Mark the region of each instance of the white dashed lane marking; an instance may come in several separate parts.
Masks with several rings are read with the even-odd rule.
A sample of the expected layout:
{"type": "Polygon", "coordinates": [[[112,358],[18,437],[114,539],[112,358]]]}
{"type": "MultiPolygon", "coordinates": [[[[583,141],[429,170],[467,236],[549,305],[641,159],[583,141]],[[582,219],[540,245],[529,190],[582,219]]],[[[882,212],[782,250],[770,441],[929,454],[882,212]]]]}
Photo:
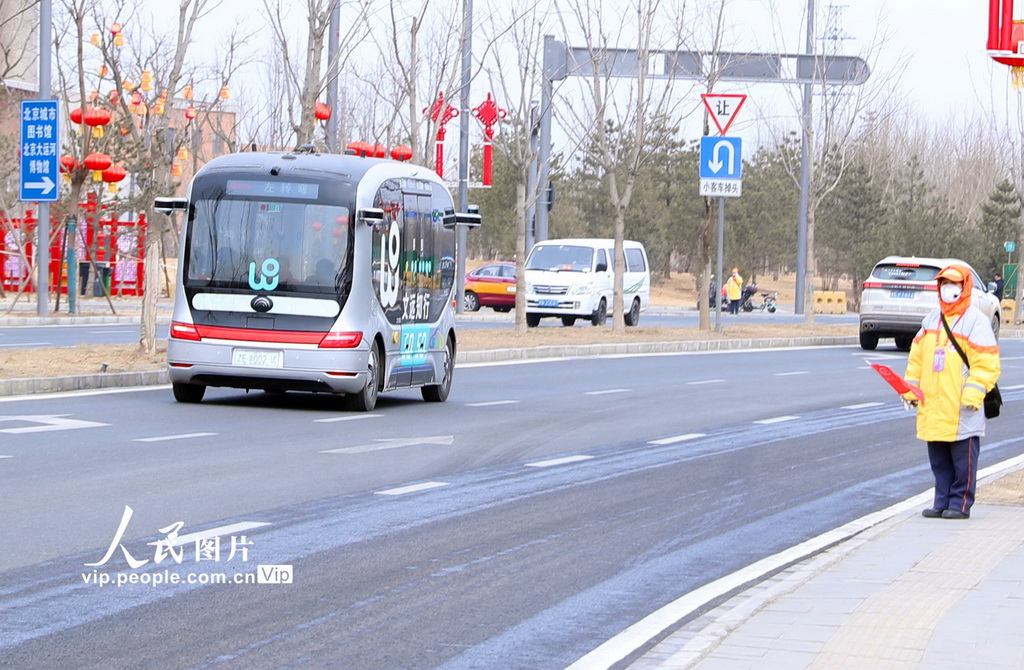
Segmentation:
{"type": "Polygon", "coordinates": [[[785,422],[798,419],[798,416],[790,415],[776,417],[755,421],[752,423],[759,424],[773,424],[778,423],[785,422]]]}
{"type": "MultiPolygon", "coordinates": [[[[247,531],[270,525],[268,522],[240,522],[225,526],[213,528],[193,533],[178,536],[169,541],[165,539],[159,541],[167,547],[174,547],[187,545],[206,539],[234,535],[247,531]]],[[[150,542],[149,545],[155,546],[158,542],[150,542]]]]}
{"type": "Polygon", "coordinates": [[[686,441],[696,439],[707,435],[703,433],[690,433],[649,441],[648,444],[662,446],[686,441]]]}
{"type": "Polygon", "coordinates": [[[315,419],[314,422],[339,422],[359,420],[371,418],[377,418],[383,416],[382,414],[359,414],[357,415],[352,415],[319,419],[315,419]]]}
{"type": "Polygon", "coordinates": [[[156,442],[203,437],[214,436],[218,433],[202,432],[197,433],[183,434],[161,436],[142,438],[138,438],[132,441],[141,442],[156,442]]]}
{"type": "Polygon", "coordinates": [[[840,409],[851,410],[855,410],[881,406],[885,404],[881,402],[868,402],[864,403],[856,404],[844,406],[840,409]]]}
{"type": "Polygon", "coordinates": [[[449,483],[441,482],[426,482],[422,483],[374,492],[377,495],[385,495],[394,496],[433,489],[450,485],[449,483]]]}
{"type": "Polygon", "coordinates": [[[630,389],[619,388],[621,389],[613,389],[594,391],[585,392],[584,395],[603,395],[612,394],[627,393],[631,391],[630,389]]]}
{"type": "Polygon", "coordinates": [[[805,375],[810,373],[807,371],[793,371],[791,372],[774,373],[774,376],[788,376],[805,375]]]}
{"type": "Polygon", "coordinates": [[[524,464],[527,467],[534,467],[536,468],[549,467],[588,460],[592,459],[594,456],[586,455],[577,455],[560,458],[533,462],[524,464]]]}
{"type": "Polygon", "coordinates": [[[687,385],[699,385],[720,383],[724,383],[726,381],[723,379],[710,379],[708,380],[702,380],[687,382],[687,385]]]}
{"type": "Polygon", "coordinates": [[[472,407],[486,407],[504,405],[513,404],[517,404],[521,401],[515,400],[499,400],[495,401],[491,401],[473,403],[469,403],[465,406],[472,407]]]}

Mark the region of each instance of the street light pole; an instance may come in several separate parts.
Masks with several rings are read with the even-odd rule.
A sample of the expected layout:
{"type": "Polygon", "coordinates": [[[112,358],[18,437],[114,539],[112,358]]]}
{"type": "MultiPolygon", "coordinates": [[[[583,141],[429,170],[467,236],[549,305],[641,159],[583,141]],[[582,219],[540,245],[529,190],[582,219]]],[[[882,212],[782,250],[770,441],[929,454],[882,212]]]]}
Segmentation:
{"type": "MultiPolygon", "coordinates": [[[[460,94],[460,132],[459,155],[458,212],[468,212],[469,133],[470,111],[470,95],[472,52],[471,42],[473,5],[471,0],[463,0],[464,18],[462,53],[462,86],[460,94]]],[[[466,256],[467,248],[467,226],[457,226],[457,279],[456,312],[460,314],[464,312],[466,256]]]]}
{"type": "MultiPolygon", "coordinates": [[[[803,85],[803,95],[801,117],[802,132],[800,186],[797,241],[795,314],[805,314],[805,300],[809,288],[807,284],[808,248],[808,226],[810,155],[813,84],[813,76],[812,81],[803,85]]],[[[806,54],[811,57],[814,53],[814,0],[808,0],[807,34],[806,41],[806,54]]],[[[813,72],[817,72],[817,63],[812,63],[813,72]]]]}

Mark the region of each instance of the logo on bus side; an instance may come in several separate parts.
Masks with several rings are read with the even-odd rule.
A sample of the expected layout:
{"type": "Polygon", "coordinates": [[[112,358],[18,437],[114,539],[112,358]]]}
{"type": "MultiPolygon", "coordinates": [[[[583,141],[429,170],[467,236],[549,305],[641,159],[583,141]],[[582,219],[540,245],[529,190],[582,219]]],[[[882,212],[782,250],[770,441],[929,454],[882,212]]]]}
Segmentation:
{"type": "Polygon", "coordinates": [[[250,262],[249,267],[249,285],[254,290],[261,290],[272,291],[278,286],[280,269],[280,264],[278,260],[274,258],[267,258],[261,265],[261,274],[259,279],[256,278],[256,262],[250,262]]]}
{"type": "Polygon", "coordinates": [[[398,301],[400,274],[400,240],[399,227],[397,221],[392,221],[389,226],[386,238],[381,238],[381,270],[380,297],[382,305],[386,308],[394,307],[398,301]]]}

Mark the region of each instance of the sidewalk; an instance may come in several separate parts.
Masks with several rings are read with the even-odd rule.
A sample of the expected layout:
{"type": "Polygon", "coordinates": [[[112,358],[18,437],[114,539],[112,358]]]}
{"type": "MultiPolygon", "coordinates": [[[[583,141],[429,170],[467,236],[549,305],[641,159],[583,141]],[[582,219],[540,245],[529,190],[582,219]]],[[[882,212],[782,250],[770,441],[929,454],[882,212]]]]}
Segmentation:
{"type": "Polygon", "coordinates": [[[734,597],[675,632],[629,666],[630,670],[785,670],[853,668],[857,669],[1024,668],[1024,493],[1024,458],[1013,461],[1011,475],[1004,471],[979,479],[979,498],[968,521],[923,518],[919,511],[931,502],[930,492],[906,501],[898,513],[859,534],[785,570],[734,597]],[[990,495],[984,487],[1005,474],[1002,492],[990,495]]]}

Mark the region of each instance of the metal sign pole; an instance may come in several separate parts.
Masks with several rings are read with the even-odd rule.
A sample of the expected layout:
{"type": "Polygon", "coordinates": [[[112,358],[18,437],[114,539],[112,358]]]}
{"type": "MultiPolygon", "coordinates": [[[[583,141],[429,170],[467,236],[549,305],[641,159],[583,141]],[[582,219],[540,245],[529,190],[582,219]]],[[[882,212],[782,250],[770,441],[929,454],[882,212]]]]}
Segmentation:
{"type": "Polygon", "coordinates": [[[715,325],[716,333],[722,333],[722,327],[721,319],[722,311],[722,293],[721,289],[725,287],[723,272],[724,238],[724,208],[725,198],[721,196],[718,200],[717,246],[717,260],[716,271],[718,278],[718,285],[716,289],[716,294],[714,302],[716,314],[715,325]]]}
{"type": "MultiPolygon", "coordinates": [[[[50,209],[49,202],[40,202],[38,208],[37,239],[36,255],[37,261],[37,315],[43,317],[48,316],[49,266],[50,209]]],[[[51,0],[40,0],[39,42],[39,59],[40,67],[38,100],[49,99],[51,94],[51,80],[52,4],[51,0]]]]}

